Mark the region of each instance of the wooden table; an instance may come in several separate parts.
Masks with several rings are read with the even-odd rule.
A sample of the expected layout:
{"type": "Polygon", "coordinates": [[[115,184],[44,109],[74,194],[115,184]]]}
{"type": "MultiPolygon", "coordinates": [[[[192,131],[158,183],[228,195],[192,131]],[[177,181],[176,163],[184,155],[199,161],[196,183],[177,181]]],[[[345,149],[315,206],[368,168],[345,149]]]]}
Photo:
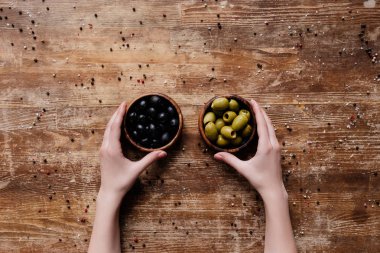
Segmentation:
{"type": "MultiPolygon", "coordinates": [[[[120,102],[153,91],[166,93],[178,102],[184,115],[185,125],[182,139],[166,160],[149,168],[124,201],[121,213],[123,251],[132,252],[262,252],[265,226],[263,204],[255,190],[232,169],[213,160],[211,150],[206,151],[197,129],[197,115],[202,105],[213,96],[233,93],[258,100],[265,108],[276,126],[278,137],[283,146],[282,161],[284,178],[289,195],[290,212],[299,252],[380,252],[380,178],[379,174],[380,129],[379,68],[380,38],[380,3],[375,1],[278,1],[100,1],[0,1],[0,225],[0,252],[85,252],[88,246],[95,212],[95,200],[100,182],[98,152],[106,123],[120,102]]],[[[140,157],[139,153],[130,150],[131,158],[140,157]]]]}

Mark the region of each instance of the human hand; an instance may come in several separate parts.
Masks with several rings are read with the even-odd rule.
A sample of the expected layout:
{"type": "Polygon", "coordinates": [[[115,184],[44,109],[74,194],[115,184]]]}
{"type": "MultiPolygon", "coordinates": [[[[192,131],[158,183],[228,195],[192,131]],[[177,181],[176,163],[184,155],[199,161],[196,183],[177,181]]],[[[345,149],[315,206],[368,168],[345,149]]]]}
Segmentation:
{"type": "Polygon", "coordinates": [[[114,114],[108,123],[105,131],[102,145],[100,149],[101,177],[101,184],[99,192],[107,195],[120,201],[133,185],[140,173],[156,160],[163,158],[167,155],[165,151],[154,151],[148,154],[139,161],[133,162],[123,156],[120,140],[121,132],[121,127],[127,103],[123,102],[114,114]]]}
{"type": "Polygon", "coordinates": [[[222,161],[234,168],[248,180],[251,184],[260,194],[264,200],[268,197],[279,194],[287,198],[287,194],[282,179],[282,172],[280,160],[280,146],[276,137],[274,129],[270,119],[262,108],[253,99],[251,102],[255,115],[257,124],[257,130],[259,138],[257,151],[255,156],[248,161],[244,161],[229,153],[225,152],[215,153],[214,158],[220,161],[222,161]]]}

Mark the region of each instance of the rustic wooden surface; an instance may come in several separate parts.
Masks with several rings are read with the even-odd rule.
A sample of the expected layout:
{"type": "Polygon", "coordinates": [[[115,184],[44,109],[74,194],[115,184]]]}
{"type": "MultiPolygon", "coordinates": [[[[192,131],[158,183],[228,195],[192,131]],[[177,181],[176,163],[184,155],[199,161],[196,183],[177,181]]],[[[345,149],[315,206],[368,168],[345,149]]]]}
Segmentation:
{"type": "MultiPolygon", "coordinates": [[[[206,152],[197,130],[197,112],[211,96],[233,93],[256,99],[265,106],[277,129],[278,138],[283,144],[283,170],[289,197],[291,217],[299,252],[380,252],[380,186],[379,165],[380,138],[379,61],[375,54],[380,52],[380,3],[375,1],[236,1],[51,1],[0,1],[0,252],[85,252],[88,246],[95,210],[94,200],[100,183],[98,153],[106,123],[121,100],[130,101],[140,94],[155,91],[166,93],[177,101],[184,113],[185,125],[182,139],[167,159],[149,169],[123,203],[121,217],[123,250],[127,252],[263,252],[264,218],[263,203],[246,181],[233,170],[214,161],[211,151],[206,152]]],[[[135,157],[141,155],[131,151],[129,155],[135,157]]]]}

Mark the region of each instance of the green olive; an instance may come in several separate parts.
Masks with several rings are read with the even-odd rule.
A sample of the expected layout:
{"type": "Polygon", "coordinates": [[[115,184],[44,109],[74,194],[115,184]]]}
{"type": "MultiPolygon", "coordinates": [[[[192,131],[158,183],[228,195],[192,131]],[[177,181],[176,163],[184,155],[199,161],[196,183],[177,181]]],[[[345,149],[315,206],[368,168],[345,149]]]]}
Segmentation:
{"type": "Polygon", "coordinates": [[[241,145],[241,144],[243,140],[244,139],[240,136],[237,136],[235,139],[231,140],[231,144],[235,146],[237,146],[241,145]]]}
{"type": "Polygon", "coordinates": [[[214,111],[215,115],[221,117],[224,113],[224,111],[222,110],[214,110],[213,108],[213,113],[214,111]]]}
{"type": "Polygon", "coordinates": [[[231,99],[229,102],[229,109],[233,111],[238,112],[239,110],[239,104],[235,99],[231,99]]]}
{"type": "Polygon", "coordinates": [[[252,132],[252,128],[251,125],[248,124],[242,131],[241,135],[244,139],[245,138],[250,136],[252,132]]]}
{"type": "Polygon", "coordinates": [[[222,118],[218,118],[215,122],[215,124],[217,129],[219,133],[221,129],[221,128],[226,125],[225,124],[225,123],[223,119],[222,118]]]}
{"type": "Polygon", "coordinates": [[[203,119],[203,123],[206,124],[209,122],[215,122],[216,118],[216,116],[214,112],[207,112],[204,117],[203,119]]]}
{"type": "Polygon", "coordinates": [[[207,138],[211,141],[216,141],[218,137],[218,131],[214,123],[213,122],[209,122],[205,127],[205,134],[207,138]]]}
{"type": "Polygon", "coordinates": [[[219,98],[217,98],[212,102],[211,107],[214,110],[220,111],[222,110],[226,110],[229,106],[229,102],[227,98],[223,97],[219,98]]]}
{"type": "Polygon", "coordinates": [[[234,111],[228,111],[223,114],[223,119],[226,123],[230,123],[234,120],[237,115],[234,111]]]}
{"type": "Polygon", "coordinates": [[[220,132],[222,136],[228,139],[235,139],[237,135],[236,133],[237,132],[233,130],[231,126],[226,126],[222,127],[222,128],[220,132]]]}
{"type": "Polygon", "coordinates": [[[244,115],[239,115],[233,120],[232,124],[232,128],[233,130],[238,131],[242,129],[246,126],[248,122],[248,118],[244,115]]]}
{"type": "Polygon", "coordinates": [[[224,147],[228,145],[230,141],[222,136],[223,135],[218,135],[216,143],[219,147],[224,147]]]}
{"type": "Polygon", "coordinates": [[[239,112],[239,115],[245,115],[248,119],[249,121],[250,117],[250,112],[249,111],[245,109],[241,109],[239,112]]]}

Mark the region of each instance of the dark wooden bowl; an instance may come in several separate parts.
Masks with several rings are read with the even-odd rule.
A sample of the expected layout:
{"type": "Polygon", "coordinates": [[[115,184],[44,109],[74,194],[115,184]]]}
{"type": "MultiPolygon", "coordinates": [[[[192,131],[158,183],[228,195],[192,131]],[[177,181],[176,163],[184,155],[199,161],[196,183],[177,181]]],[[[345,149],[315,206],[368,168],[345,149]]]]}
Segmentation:
{"type": "Polygon", "coordinates": [[[252,107],[250,103],[245,99],[237,95],[229,95],[225,96],[216,96],[209,100],[204,106],[201,110],[199,114],[198,124],[198,128],[203,140],[205,141],[208,146],[217,151],[224,152],[234,153],[238,152],[246,147],[253,139],[256,132],[256,126],[255,115],[252,107]],[[250,112],[251,116],[251,118],[249,122],[252,126],[252,130],[253,130],[251,135],[245,143],[238,147],[228,148],[223,148],[219,147],[211,142],[206,136],[204,130],[203,119],[206,112],[211,111],[211,105],[214,100],[220,97],[224,97],[228,99],[233,99],[237,100],[240,104],[244,104],[250,112]]]}
{"type": "Polygon", "coordinates": [[[126,138],[134,147],[141,151],[145,152],[149,152],[157,150],[164,150],[169,148],[174,145],[174,144],[179,138],[182,132],[183,124],[183,116],[179,106],[178,105],[173,99],[166,95],[161,93],[152,93],[148,94],[145,94],[133,100],[129,105],[127,104],[126,108],[126,112],[124,118],[124,123],[126,118],[126,115],[128,115],[129,108],[131,108],[134,103],[143,97],[156,95],[165,98],[175,109],[178,115],[178,122],[179,120],[178,128],[177,132],[170,142],[164,146],[157,148],[147,148],[140,145],[133,140],[130,136],[127,129],[126,124],[125,122],[124,125],[124,130],[126,138]]]}

